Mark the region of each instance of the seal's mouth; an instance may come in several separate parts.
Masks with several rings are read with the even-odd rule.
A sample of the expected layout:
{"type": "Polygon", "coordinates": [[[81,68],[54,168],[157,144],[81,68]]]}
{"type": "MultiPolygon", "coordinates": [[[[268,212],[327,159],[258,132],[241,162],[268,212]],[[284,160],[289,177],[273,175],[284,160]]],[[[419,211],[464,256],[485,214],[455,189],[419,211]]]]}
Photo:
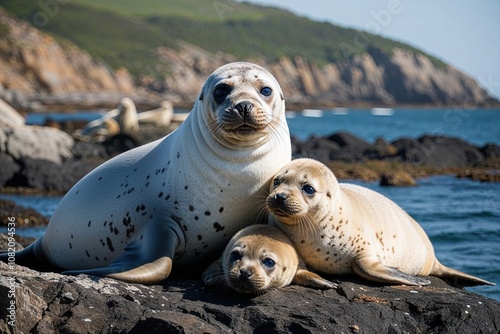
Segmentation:
{"type": "Polygon", "coordinates": [[[280,209],[275,209],[270,211],[275,215],[279,217],[287,217],[288,215],[287,213],[280,209]]]}
{"type": "Polygon", "coordinates": [[[253,133],[257,131],[257,128],[247,123],[244,123],[244,124],[240,126],[233,129],[233,131],[242,134],[249,134],[253,133]]]}

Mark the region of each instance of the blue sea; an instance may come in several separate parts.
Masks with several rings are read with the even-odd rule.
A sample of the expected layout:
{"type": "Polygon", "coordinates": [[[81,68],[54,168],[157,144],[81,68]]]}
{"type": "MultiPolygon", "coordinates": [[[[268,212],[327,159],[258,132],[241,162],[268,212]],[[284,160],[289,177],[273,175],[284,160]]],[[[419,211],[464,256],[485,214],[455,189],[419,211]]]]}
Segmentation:
{"type": "MultiPolygon", "coordinates": [[[[431,239],[438,259],[445,265],[496,283],[494,287],[475,287],[467,289],[500,301],[500,183],[487,183],[455,178],[452,174],[419,179],[417,187],[401,188],[380,187],[377,182],[349,181],[378,191],[397,203],[419,222],[431,239]]],[[[307,117],[300,113],[289,112],[287,121],[292,135],[304,140],[311,136],[328,135],[335,132],[348,131],[370,142],[380,137],[388,141],[403,137],[417,138],[425,134],[440,134],[461,138],[478,146],[493,143],[500,145],[500,110],[446,109],[394,109],[378,110],[348,109],[340,108],[326,111],[314,110],[307,112],[307,117]]],[[[57,196],[19,196],[0,194],[0,198],[11,199],[22,205],[35,208],[47,217],[51,215],[61,198],[57,196]]],[[[16,230],[19,235],[39,236],[43,233],[43,229],[16,230]]]]}

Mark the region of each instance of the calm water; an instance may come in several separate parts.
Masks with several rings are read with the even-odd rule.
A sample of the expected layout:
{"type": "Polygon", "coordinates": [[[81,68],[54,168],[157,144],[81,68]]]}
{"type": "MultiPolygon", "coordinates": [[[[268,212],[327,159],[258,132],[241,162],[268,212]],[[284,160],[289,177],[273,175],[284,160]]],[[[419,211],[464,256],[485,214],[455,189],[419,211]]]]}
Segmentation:
{"type": "MultiPolygon", "coordinates": [[[[443,264],[497,283],[496,287],[476,287],[467,289],[500,301],[500,183],[483,183],[455,178],[451,176],[436,176],[418,180],[418,186],[410,188],[391,188],[381,187],[376,183],[354,182],[380,192],[396,202],[420,223],[431,239],[438,258],[443,264]]],[[[340,110],[324,113],[323,117],[305,117],[301,115],[288,119],[291,133],[304,140],[311,135],[325,135],[340,131],[348,131],[371,142],[379,136],[390,141],[404,136],[414,138],[426,134],[444,134],[461,138],[480,146],[492,141],[500,146],[500,110],[481,110],[477,111],[458,109],[424,110],[405,110],[397,109],[392,116],[374,116],[367,110],[340,110]],[[338,115],[339,112],[348,114],[338,115]]],[[[10,196],[0,194],[1,198],[12,199],[22,205],[33,207],[50,217],[61,197],[33,196],[10,196]]],[[[25,231],[18,229],[19,234],[38,236],[43,233],[43,229],[25,231]]]]}

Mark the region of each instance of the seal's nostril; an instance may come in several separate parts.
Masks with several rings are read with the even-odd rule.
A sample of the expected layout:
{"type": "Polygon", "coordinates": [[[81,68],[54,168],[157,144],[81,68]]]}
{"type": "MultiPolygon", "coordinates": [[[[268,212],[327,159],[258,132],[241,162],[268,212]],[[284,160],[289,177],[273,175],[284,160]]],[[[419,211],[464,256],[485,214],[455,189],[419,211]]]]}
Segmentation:
{"type": "Polygon", "coordinates": [[[282,193],[278,193],[280,194],[276,194],[275,198],[276,202],[280,204],[286,201],[288,197],[288,196],[282,193]]]}
{"type": "Polygon", "coordinates": [[[251,277],[253,273],[251,270],[247,269],[242,269],[241,268],[240,273],[241,278],[247,279],[251,277]]]}
{"type": "Polygon", "coordinates": [[[250,113],[253,107],[253,105],[252,103],[247,101],[243,101],[235,105],[234,108],[236,110],[242,115],[246,115],[250,113]]]}

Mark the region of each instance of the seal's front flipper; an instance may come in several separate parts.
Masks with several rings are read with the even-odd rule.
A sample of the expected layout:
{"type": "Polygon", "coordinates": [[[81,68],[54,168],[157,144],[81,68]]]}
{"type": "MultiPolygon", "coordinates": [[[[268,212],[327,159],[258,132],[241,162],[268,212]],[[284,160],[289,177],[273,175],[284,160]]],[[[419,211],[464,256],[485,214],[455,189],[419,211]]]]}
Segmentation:
{"type": "Polygon", "coordinates": [[[339,286],[335,283],[327,280],[316,274],[305,269],[301,269],[299,268],[296,273],[292,281],[292,283],[299,285],[306,286],[314,288],[323,289],[335,289],[339,286]]]}
{"type": "Polygon", "coordinates": [[[84,274],[109,277],[131,283],[152,284],[160,283],[168,277],[172,268],[172,261],[178,242],[177,234],[172,230],[160,232],[154,228],[153,223],[143,234],[139,234],[134,237],[125,248],[124,253],[107,267],[82,270],[74,270],[64,271],[63,274],[75,275],[80,274],[84,274]]]}
{"type": "Polygon", "coordinates": [[[395,284],[416,285],[427,285],[431,283],[429,280],[405,273],[396,268],[386,266],[376,259],[368,258],[357,259],[352,268],[357,274],[366,279],[378,282],[395,284]]]}
{"type": "Polygon", "coordinates": [[[306,286],[314,288],[323,289],[335,289],[339,286],[336,283],[329,281],[314,273],[308,270],[306,266],[304,261],[301,256],[298,256],[299,262],[297,270],[293,278],[292,283],[299,285],[306,286]]]}
{"type": "Polygon", "coordinates": [[[219,259],[215,261],[206,269],[202,275],[202,279],[205,285],[209,286],[214,285],[218,282],[222,282],[225,281],[224,276],[224,272],[222,267],[222,263],[221,259],[219,259]]]}

